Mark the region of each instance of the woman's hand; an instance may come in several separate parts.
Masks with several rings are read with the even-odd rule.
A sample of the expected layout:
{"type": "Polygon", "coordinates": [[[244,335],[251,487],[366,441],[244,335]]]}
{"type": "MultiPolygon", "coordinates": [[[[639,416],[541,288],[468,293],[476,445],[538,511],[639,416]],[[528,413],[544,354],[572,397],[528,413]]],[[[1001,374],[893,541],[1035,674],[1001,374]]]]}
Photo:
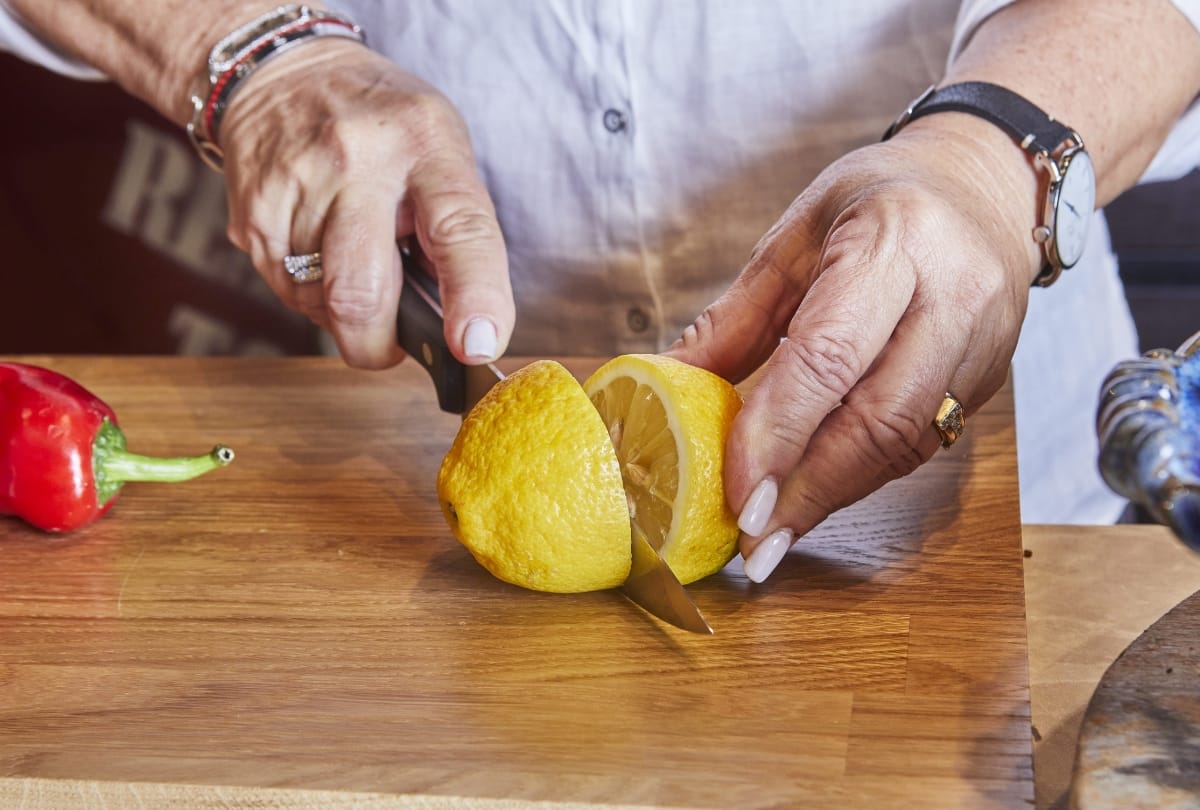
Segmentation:
{"type": "Polygon", "coordinates": [[[500,355],[512,331],[514,312],[504,243],[491,201],[479,177],[463,119],[443,95],[386,59],[356,43],[334,39],[306,44],[251,75],[226,112],[219,136],[224,151],[230,210],[229,237],[247,253],[272,290],[286,303],[332,333],[345,360],[352,366],[377,368],[392,365],[404,357],[396,342],[396,321],[401,273],[397,240],[414,235],[439,282],[445,318],[446,337],[452,352],[464,362],[480,363],[500,355]],[[296,284],[284,270],[284,255],[321,252],[324,276],[321,284],[296,284]]]}
{"type": "Polygon", "coordinates": [[[932,421],[947,391],[960,400],[969,416],[1003,385],[1024,315],[1030,285],[1042,261],[1032,237],[1037,197],[1035,172],[1016,145],[991,124],[952,113],[915,121],[889,142],[860,149],[827,168],[762,239],[739,278],[680,338],[669,353],[739,381],[767,362],[734,425],[728,444],[725,477],[728,501],[739,513],[747,575],[759,582],[771,572],[794,541],[830,514],[925,463],[941,445],[932,421]]]}

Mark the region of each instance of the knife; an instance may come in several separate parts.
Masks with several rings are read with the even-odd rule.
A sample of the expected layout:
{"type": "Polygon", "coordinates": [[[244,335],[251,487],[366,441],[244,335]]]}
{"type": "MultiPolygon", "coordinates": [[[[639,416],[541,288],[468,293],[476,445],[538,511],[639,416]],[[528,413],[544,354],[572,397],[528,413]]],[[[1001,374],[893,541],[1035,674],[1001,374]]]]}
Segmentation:
{"type": "Polygon", "coordinates": [[[701,634],[713,634],[713,630],[671,570],[650,543],[641,528],[631,521],[632,551],[632,564],[631,571],[622,587],[623,595],[653,615],[679,628],[701,634]]]}
{"type": "Polygon", "coordinates": [[[437,284],[426,272],[414,254],[402,247],[403,287],[399,302],[397,322],[398,344],[428,372],[434,384],[441,410],[465,416],[503,375],[493,364],[466,365],[452,355],[444,337],[444,321],[437,284]]]}
{"type": "MultiPolygon", "coordinates": [[[[491,363],[475,366],[465,365],[452,355],[445,341],[443,312],[436,283],[423,268],[411,251],[401,246],[403,285],[398,308],[397,335],[399,345],[428,372],[435,386],[440,409],[465,416],[493,385],[505,376],[491,363]]],[[[692,632],[709,634],[713,631],[676,577],[649,542],[641,529],[631,522],[632,564],[630,574],[622,587],[625,596],[648,612],[669,623],[692,632]]]]}

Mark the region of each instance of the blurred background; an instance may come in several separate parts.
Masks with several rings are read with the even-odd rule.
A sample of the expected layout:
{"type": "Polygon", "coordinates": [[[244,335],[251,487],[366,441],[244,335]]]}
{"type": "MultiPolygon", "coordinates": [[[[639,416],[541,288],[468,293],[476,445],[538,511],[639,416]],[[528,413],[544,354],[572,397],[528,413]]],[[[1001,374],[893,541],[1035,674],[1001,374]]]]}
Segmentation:
{"type": "Polygon", "coordinates": [[[4,111],[0,128],[0,274],[4,306],[0,313],[0,354],[39,353],[181,354],[203,355],[319,353],[319,332],[308,320],[287,310],[260,279],[246,256],[229,243],[225,234],[226,209],[223,179],[197,159],[183,131],[112,84],[69,80],[6,54],[0,54],[0,94],[4,111]]]}
{"type": "MultiPolygon", "coordinates": [[[[226,212],[222,178],[201,163],[179,129],[112,85],[68,80],[5,54],[0,54],[0,91],[4,112],[0,126],[0,253],[3,309],[0,313],[0,354],[47,353],[163,354],[313,354],[321,352],[320,334],[307,320],[286,310],[258,277],[248,259],[228,242],[224,233],[226,212]]],[[[1177,346],[1200,327],[1200,171],[1181,180],[1133,189],[1108,208],[1113,238],[1144,349],[1177,346]]]]}

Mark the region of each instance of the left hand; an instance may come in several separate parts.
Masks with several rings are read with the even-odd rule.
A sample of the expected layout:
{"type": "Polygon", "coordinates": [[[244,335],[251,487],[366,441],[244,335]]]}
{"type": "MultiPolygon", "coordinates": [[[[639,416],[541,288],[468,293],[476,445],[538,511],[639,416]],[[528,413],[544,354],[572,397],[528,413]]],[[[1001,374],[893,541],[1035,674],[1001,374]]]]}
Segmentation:
{"type": "Polygon", "coordinates": [[[985,122],[950,113],[915,121],[892,140],[857,150],[831,165],[802,193],[756,247],[747,266],[726,293],[706,310],[667,353],[737,381],[768,363],[733,426],[727,448],[725,483],[728,502],[741,516],[741,548],[748,576],[761,582],[794,542],[834,511],[915,470],[937,452],[941,441],[931,422],[946,392],[953,392],[969,416],[1004,384],[1025,312],[1030,285],[1042,261],[1030,234],[1036,219],[1037,182],[1027,159],[1008,138],[985,122]]]}

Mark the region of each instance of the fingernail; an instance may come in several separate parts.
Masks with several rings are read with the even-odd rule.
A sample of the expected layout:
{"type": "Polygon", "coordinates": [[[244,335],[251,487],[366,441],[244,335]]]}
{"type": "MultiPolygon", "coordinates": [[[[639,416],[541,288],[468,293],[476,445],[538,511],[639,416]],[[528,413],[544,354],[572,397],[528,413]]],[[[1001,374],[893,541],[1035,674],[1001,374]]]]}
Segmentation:
{"type": "Polygon", "coordinates": [[[786,554],[793,541],[793,534],[790,529],[784,528],[775,531],[762,540],[744,563],[744,571],[748,578],[757,583],[764,582],[775,569],[786,554]]]}
{"type": "Polygon", "coordinates": [[[778,485],[775,479],[769,477],[762,480],[756,487],[751,494],[739,515],[738,524],[739,529],[748,535],[756,537],[761,535],[775,507],[778,495],[778,485]]]}
{"type": "Polygon", "coordinates": [[[495,358],[498,341],[497,333],[494,325],[488,320],[484,318],[475,318],[468,322],[464,335],[464,352],[469,357],[491,360],[495,358]]]}

